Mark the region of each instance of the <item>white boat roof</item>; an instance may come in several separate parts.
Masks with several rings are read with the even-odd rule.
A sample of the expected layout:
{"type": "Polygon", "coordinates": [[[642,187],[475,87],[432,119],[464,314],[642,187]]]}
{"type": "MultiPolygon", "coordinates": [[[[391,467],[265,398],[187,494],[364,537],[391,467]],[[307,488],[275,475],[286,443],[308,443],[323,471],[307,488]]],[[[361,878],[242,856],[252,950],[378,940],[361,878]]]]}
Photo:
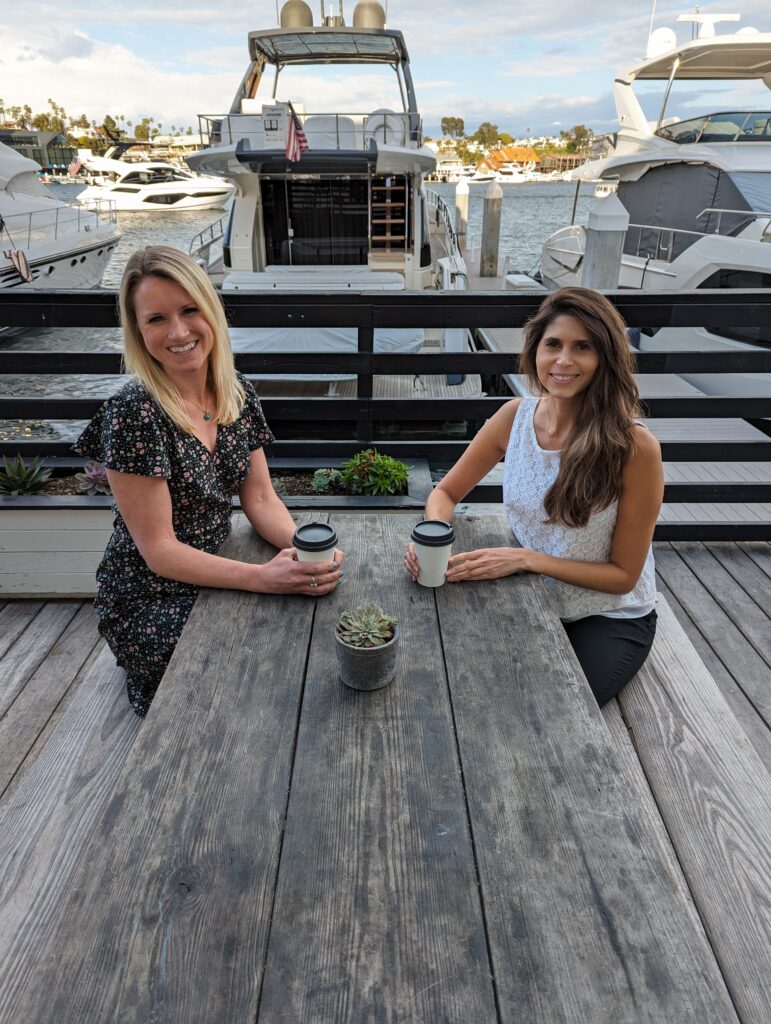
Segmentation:
{"type": "Polygon", "coordinates": [[[402,33],[396,30],[367,29],[342,27],[328,28],[318,26],[305,29],[274,29],[249,33],[249,50],[252,61],[262,58],[270,64],[355,63],[407,63],[409,59],[402,33]]]}
{"type": "Polygon", "coordinates": [[[676,75],[676,79],[760,79],[771,74],[771,33],[757,33],[748,34],[733,34],[693,40],[643,62],[629,72],[629,77],[637,80],[652,79],[669,79],[676,58],[680,61],[676,75]]]}
{"type": "Polygon", "coordinates": [[[637,180],[651,167],[675,163],[708,164],[729,172],[765,172],[771,175],[771,143],[758,143],[750,146],[739,143],[721,143],[714,146],[708,143],[679,146],[670,142],[664,142],[660,149],[655,147],[655,139],[652,146],[636,153],[626,153],[589,162],[574,170],[573,175],[574,180],[637,180]]]}
{"type": "MultiPolygon", "coordinates": [[[[35,178],[41,170],[41,165],[25,157],[17,151],[0,142],[0,189],[4,189],[15,179],[19,180],[23,175],[27,181],[30,176],[35,178]]],[[[41,187],[40,191],[45,194],[45,190],[41,187]]],[[[29,190],[25,187],[24,191],[29,190]]]]}

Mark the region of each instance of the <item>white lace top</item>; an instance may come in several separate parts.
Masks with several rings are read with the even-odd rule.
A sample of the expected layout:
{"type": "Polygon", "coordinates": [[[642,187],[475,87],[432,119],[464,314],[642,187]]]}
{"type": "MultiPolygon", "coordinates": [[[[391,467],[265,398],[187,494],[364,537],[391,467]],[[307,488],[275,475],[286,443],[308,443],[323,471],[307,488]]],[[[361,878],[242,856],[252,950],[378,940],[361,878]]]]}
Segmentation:
{"type": "MultiPolygon", "coordinates": [[[[537,439],[533,420],[539,398],[523,397],[514,420],[504,463],[503,490],[504,509],[515,536],[523,547],[562,558],[605,563],[609,558],[617,514],[617,502],[591,515],[586,526],[573,528],[545,523],[544,497],[559,472],[560,452],[541,449],[537,439]]],[[[656,595],[653,549],[649,548],[641,576],[631,593],[614,595],[575,586],[544,576],[563,620],[568,621],[599,614],[612,617],[636,617],[648,614],[655,607],[656,595]]]]}

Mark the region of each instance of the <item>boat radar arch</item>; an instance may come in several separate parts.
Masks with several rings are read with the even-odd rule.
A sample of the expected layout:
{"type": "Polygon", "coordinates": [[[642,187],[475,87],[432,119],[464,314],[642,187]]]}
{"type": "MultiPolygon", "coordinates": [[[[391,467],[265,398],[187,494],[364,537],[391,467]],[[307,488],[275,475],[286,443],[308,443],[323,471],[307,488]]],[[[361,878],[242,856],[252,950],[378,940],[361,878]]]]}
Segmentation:
{"type": "Polygon", "coordinates": [[[353,16],[353,24],[354,28],[383,30],[386,25],[386,15],[382,5],[374,0],[361,0],[354,9],[353,16]]]}
{"type": "Polygon", "coordinates": [[[308,4],[302,0],[288,0],[281,9],[280,16],[280,28],[300,28],[313,27],[313,17],[312,12],[308,4]]]}

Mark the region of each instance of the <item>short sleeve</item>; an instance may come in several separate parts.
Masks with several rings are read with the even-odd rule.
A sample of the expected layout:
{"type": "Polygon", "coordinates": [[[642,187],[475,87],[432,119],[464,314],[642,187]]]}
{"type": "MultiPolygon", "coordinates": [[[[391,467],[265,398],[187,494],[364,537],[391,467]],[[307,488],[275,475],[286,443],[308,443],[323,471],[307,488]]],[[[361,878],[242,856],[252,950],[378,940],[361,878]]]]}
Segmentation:
{"type": "Polygon", "coordinates": [[[246,393],[246,402],[241,417],[246,433],[246,438],[249,452],[264,447],[276,439],[268,426],[262,411],[261,405],[253,386],[246,378],[239,377],[246,393]]]}
{"type": "Polygon", "coordinates": [[[108,469],[141,476],[170,478],[172,474],[168,451],[167,434],[160,411],[149,395],[135,385],[130,384],[114,397],[105,402],[72,447],[77,453],[100,462],[108,469]]]}

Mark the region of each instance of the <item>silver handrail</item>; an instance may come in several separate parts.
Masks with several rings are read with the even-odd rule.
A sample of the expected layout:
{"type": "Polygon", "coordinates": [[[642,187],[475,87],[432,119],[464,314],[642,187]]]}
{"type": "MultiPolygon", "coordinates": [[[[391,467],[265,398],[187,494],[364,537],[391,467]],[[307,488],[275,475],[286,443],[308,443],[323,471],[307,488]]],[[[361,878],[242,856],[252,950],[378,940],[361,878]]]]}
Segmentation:
{"type": "Polygon", "coordinates": [[[194,255],[203,254],[204,250],[209,248],[216,242],[224,236],[225,230],[225,223],[229,215],[225,214],[220,218],[195,235],[189,244],[189,254],[194,255]]]}
{"type": "Polygon", "coordinates": [[[443,223],[446,230],[452,246],[453,254],[459,254],[460,252],[456,233],[449,208],[441,196],[437,193],[430,189],[426,189],[425,192],[428,205],[434,207],[436,223],[443,223]]]}
{"type": "Polygon", "coordinates": [[[721,234],[722,214],[732,214],[742,216],[753,221],[764,218],[771,218],[771,212],[766,211],[727,209],[729,208],[706,208],[697,215],[697,219],[708,217],[712,214],[718,214],[717,226],[714,232],[709,233],[721,234]]]}
{"type": "Polygon", "coordinates": [[[57,206],[55,210],[38,210],[25,213],[10,214],[3,217],[3,233],[14,248],[18,248],[20,244],[24,245],[24,237],[26,234],[26,249],[31,246],[34,227],[48,233],[44,236],[56,241],[74,222],[77,231],[90,229],[103,225],[117,224],[117,213],[114,200],[96,199],[82,203],[74,203],[57,206]],[[94,220],[81,222],[85,213],[89,214],[94,220]],[[69,217],[64,216],[65,211],[69,212],[69,217]],[[34,218],[38,218],[37,226],[34,218]]]}

